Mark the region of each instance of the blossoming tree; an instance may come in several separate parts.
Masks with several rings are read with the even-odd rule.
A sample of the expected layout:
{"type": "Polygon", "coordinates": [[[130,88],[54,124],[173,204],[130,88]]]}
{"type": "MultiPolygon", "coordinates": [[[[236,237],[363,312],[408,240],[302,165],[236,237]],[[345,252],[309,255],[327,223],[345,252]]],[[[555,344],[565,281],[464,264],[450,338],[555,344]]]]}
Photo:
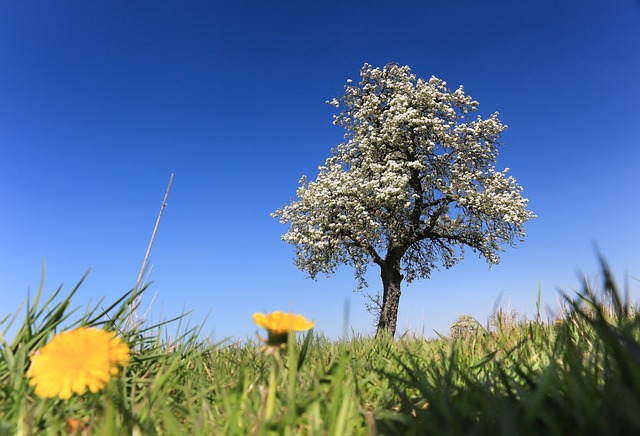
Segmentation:
{"type": "Polygon", "coordinates": [[[271,214],[289,227],[282,239],[296,246],[295,265],[314,279],[319,273],[332,274],[341,263],[354,267],[360,288],[367,286],[365,275],[367,266],[373,263],[380,268],[383,290],[377,330],[395,334],[402,280],[427,279],[434,268],[450,268],[463,258],[465,248],[470,248],[491,264],[497,264],[504,245],[513,245],[525,237],[523,224],[535,215],[527,209],[527,200],[521,195],[522,189],[507,170],[495,171],[499,137],[505,128],[495,113],[487,118],[472,116],[479,104],[465,94],[462,87],[452,92],[441,79],[433,77],[427,81],[417,78],[408,67],[389,64],[381,69],[364,64],[359,87],[347,82],[344,95],[329,102],[340,110],[333,123],[346,129],[344,141],[333,149],[314,182],[301,177],[296,200],[271,214]]]}

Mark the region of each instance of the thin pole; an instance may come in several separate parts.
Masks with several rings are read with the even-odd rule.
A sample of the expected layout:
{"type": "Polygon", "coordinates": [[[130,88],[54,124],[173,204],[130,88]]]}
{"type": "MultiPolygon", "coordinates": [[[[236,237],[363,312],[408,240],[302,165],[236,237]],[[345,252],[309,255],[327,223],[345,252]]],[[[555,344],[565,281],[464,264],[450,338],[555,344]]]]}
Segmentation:
{"type": "Polygon", "coordinates": [[[173,181],[174,173],[172,173],[166,190],[162,205],[161,206],[155,225],[148,247],[142,265],[136,285],[136,289],[140,284],[145,270],[148,262],[148,258],[155,238],[164,209],[167,205],[167,201],[170,189],[173,181]]]}
{"type": "MultiPolygon", "coordinates": [[[[136,294],[141,284],[144,272],[147,266],[150,253],[159,225],[164,210],[167,205],[167,201],[174,176],[172,172],[164,197],[154,228],[140,271],[135,288],[136,294]]],[[[136,295],[135,299],[131,303],[129,307],[129,328],[133,328],[134,322],[135,310],[140,300],[140,296],[136,295]]]]}

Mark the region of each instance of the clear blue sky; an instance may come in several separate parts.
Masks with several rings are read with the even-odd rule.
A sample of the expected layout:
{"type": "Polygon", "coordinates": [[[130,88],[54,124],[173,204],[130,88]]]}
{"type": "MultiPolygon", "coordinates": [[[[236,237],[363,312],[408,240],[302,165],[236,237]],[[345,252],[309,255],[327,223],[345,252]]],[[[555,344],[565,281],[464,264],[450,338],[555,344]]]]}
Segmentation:
{"type": "MultiPolygon", "coordinates": [[[[601,1],[542,0],[538,1],[287,1],[269,2],[248,0],[235,2],[5,1],[0,4],[0,317],[14,310],[39,283],[42,259],[47,263],[45,290],[71,289],[90,266],[92,271],[74,301],[79,307],[103,297],[112,302],[135,283],[171,172],[176,176],[150,258],[154,319],[192,310],[192,324],[206,321],[203,332],[215,339],[252,337],[256,330],[250,318],[254,311],[293,310],[315,320],[318,329],[335,338],[343,333],[345,307],[349,307],[349,326],[357,333],[371,333],[372,324],[349,268],[314,282],[293,266],[293,247],[279,240],[286,229],[268,215],[291,199],[302,173],[312,177],[344,133],[332,124],[333,108],[324,102],[340,94],[348,77],[356,81],[363,62],[381,66],[390,61],[409,66],[419,77],[439,76],[455,89],[462,83],[486,115],[498,110],[508,127],[497,166],[511,168],[538,218],[527,224],[527,241],[503,253],[501,264],[492,268],[472,254],[455,268],[434,273],[432,278],[403,287],[398,326],[431,335],[434,329],[446,333],[459,314],[472,314],[484,323],[497,300],[532,315],[540,282],[543,303],[555,309],[559,289],[579,288],[579,274],[597,278],[596,243],[621,281],[626,270],[637,299],[640,273],[640,2],[635,0],[601,1]]],[[[369,281],[373,290],[381,288],[374,268],[369,281]]]]}

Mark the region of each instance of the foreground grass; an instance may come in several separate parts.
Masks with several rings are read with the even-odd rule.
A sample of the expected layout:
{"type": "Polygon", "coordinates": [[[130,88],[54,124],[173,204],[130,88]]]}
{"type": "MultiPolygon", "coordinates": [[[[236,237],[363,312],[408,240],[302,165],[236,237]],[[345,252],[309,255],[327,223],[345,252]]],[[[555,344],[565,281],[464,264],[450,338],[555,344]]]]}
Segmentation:
{"type": "Polygon", "coordinates": [[[201,340],[197,329],[181,329],[179,319],[169,324],[125,328],[128,305],[136,300],[131,292],[106,309],[90,309],[76,322],[70,324],[68,308],[74,289],[62,302],[54,304],[54,297],[40,304],[41,290],[27,309],[25,319],[10,345],[0,338],[0,434],[475,434],[640,434],[640,320],[635,309],[622,302],[610,276],[605,268],[605,294],[610,297],[605,307],[590,292],[587,285],[577,302],[570,302],[562,320],[551,324],[538,320],[481,332],[456,340],[443,339],[429,341],[406,337],[402,339],[359,337],[334,343],[312,332],[297,339],[290,335],[288,351],[278,356],[263,354],[261,344],[211,343],[201,340]],[[53,332],[80,325],[93,326],[118,331],[133,351],[131,363],[98,394],[74,395],[70,400],[42,399],[35,396],[25,377],[30,354],[43,345],[53,332]],[[173,340],[166,339],[168,327],[178,332],[173,340]]]}

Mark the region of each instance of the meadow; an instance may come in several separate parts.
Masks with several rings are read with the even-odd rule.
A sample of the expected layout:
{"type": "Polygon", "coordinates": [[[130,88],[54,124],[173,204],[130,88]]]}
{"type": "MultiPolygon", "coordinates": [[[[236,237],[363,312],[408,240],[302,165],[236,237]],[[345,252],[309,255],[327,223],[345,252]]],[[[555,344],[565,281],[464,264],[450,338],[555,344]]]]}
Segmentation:
{"type": "Polygon", "coordinates": [[[111,304],[101,302],[79,314],[72,310],[72,300],[80,285],[62,297],[60,289],[47,297],[41,288],[26,306],[1,319],[0,355],[0,434],[61,434],[204,435],[215,434],[394,435],[467,434],[490,435],[640,434],[640,317],[617,286],[603,262],[603,284],[600,290],[591,289],[588,282],[580,293],[566,297],[566,305],[556,319],[519,320],[497,315],[491,325],[458,330],[456,334],[429,340],[409,334],[395,338],[358,336],[332,342],[312,330],[295,334],[289,331],[286,347],[268,348],[261,341],[209,343],[197,328],[185,326],[183,317],[151,325],[144,320],[130,325],[129,313],[145,288],[130,291],[111,304]],[[58,332],[87,326],[114,332],[129,349],[128,364],[110,375],[104,388],[65,399],[39,397],[27,376],[32,357],[58,332]],[[9,342],[4,339],[10,326],[17,332],[9,342]]]}

